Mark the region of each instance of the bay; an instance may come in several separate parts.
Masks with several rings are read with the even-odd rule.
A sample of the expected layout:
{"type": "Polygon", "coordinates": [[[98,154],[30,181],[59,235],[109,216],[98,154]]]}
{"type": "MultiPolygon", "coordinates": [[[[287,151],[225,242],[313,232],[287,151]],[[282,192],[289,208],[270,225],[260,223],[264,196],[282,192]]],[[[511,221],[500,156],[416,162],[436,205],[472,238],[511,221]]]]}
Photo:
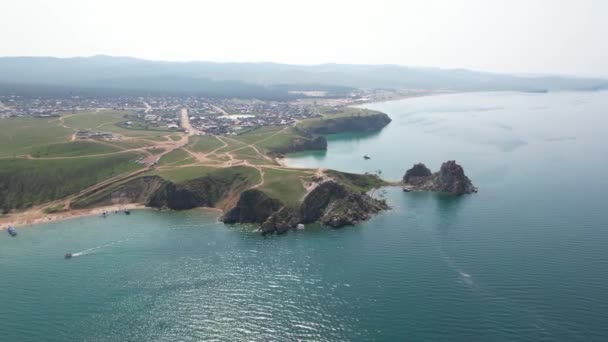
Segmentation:
{"type": "Polygon", "coordinates": [[[382,172],[384,178],[398,180],[414,162],[423,162],[436,171],[443,161],[455,159],[480,190],[478,194],[456,197],[427,193],[404,193],[397,188],[380,189],[375,195],[385,197],[393,209],[362,224],[338,230],[314,226],[282,236],[262,237],[247,226],[226,226],[217,221],[219,213],[199,210],[180,212],[134,211],[130,216],[115,214],[107,218],[91,217],[55,222],[20,230],[17,239],[1,233],[0,237],[0,341],[230,341],[307,340],[330,341],[604,341],[608,335],[608,220],[605,198],[608,188],[608,142],[606,136],[608,101],[607,92],[530,94],[501,92],[442,95],[366,105],[388,113],[394,121],[376,135],[346,134],[330,136],[328,151],[289,155],[289,165],[331,168],[351,172],[382,172]],[[71,260],[62,259],[65,252],[80,252],[71,260]]]}

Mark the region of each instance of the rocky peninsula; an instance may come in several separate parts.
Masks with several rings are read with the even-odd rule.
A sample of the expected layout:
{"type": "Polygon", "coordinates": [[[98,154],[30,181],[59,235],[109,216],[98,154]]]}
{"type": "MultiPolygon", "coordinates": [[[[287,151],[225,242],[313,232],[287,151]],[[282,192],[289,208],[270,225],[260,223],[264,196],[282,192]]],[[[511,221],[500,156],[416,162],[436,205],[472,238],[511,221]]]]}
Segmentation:
{"type": "MultiPolygon", "coordinates": [[[[160,209],[183,210],[203,207],[223,210],[221,220],[227,224],[238,223],[256,224],[263,234],[276,233],[280,234],[307,224],[317,223],[334,228],[355,225],[390,207],[385,201],[371,196],[371,190],[398,184],[385,181],[375,174],[354,174],[331,170],[292,168],[281,164],[277,159],[285,153],[327,149],[326,134],[346,132],[378,132],[392,121],[387,114],[371,110],[347,107],[321,109],[317,117],[301,121],[293,125],[270,127],[257,127],[239,135],[225,136],[202,136],[189,132],[155,145],[156,149],[133,149],[132,155],[141,157],[128,167],[130,171],[112,177],[62,198],[58,195],[51,201],[8,218],[24,216],[34,211],[38,218],[48,220],[73,212],[93,212],[98,208],[143,206],[160,209]],[[140,168],[132,164],[145,164],[140,168]]],[[[435,191],[456,194],[470,193],[477,191],[460,166],[453,161],[445,162],[438,173],[433,173],[421,163],[406,172],[402,183],[407,187],[416,190],[435,191]]],[[[116,152],[118,157],[133,158],[125,153],[116,152]]],[[[27,206],[13,201],[14,207],[27,206]]]]}

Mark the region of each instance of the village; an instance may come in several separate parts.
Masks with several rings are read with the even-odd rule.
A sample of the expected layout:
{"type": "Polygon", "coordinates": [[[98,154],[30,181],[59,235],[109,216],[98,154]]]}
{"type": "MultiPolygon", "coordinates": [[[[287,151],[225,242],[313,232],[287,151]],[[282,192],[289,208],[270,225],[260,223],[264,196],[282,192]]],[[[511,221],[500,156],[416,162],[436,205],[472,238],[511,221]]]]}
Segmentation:
{"type": "MultiPolygon", "coordinates": [[[[29,117],[48,118],[64,116],[80,112],[108,110],[125,112],[123,121],[117,124],[122,128],[138,130],[185,131],[181,124],[181,109],[187,109],[190,124],[200,135],[234,135],[255,127],[289,125],[301,120],[321,116],[319,108],[323,107],[330,111],[336,108],[373,101],[379,101],[399,97],[417,96],[419,92],[411,91],[403,93],[381,90],[358,90],[358,92],[342,97],[305,96],[283,101],[227,98],[209,98],[201,96],[79,96],[72,95],[58,96],[30,96],[10,94],[0,94],[0,120],[15,117],[29,117]]],[[[89,132],[81,135],[94,134],[89,132]]]]}
{"type": "MultiPolygon", "coordinates": [[[[290,125],[299,120],[319,116],[316,103],[303,101],[272,101],[233,99],[213,99],[192,96],[182,97],[107,97],[81,98],[77,96],[61,98],[24,97],[14,95],[0,96],[0,120],[15,117],[32,117],[43,118],[58,117],[79,112],[108,110],[125,111],[125,120],[119,124],[122,128],[144,130],[181,131],[180,115],[182,108],[187,108],[190,123],[199,134],[220,135],[237,134],[241,129],[263,126],[290,125]]],[[[99,135],[100,132],[79,132],[79,138],[99,135]]]]}

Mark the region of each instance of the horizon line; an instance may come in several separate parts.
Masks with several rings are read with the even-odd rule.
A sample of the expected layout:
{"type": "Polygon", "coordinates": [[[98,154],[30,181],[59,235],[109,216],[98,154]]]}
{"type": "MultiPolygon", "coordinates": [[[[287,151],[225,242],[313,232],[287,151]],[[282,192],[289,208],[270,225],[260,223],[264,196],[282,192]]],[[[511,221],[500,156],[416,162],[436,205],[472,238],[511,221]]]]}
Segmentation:
{"type": "Polygon", "coordinates": [[[44,55],[0,55],[0,59],[11,58],[48,58],[65,60],[74,59],[88,59],[101,57],[129,59],[141,61],[163,63],[178,63],[182,64],[195,63],[234,64],[269,64],[302,67],[311,67],[332,65],[353,66],[389,66],[402,68],[435,70],[452,71],[462,71],[500,75],[505,75],[521,77],[557,77],[580,78],[608,80],[608,75],[592,75],[572,74],[556,72],[545,73],[531,72],[515,72],[495,71],[476,69],[471,69],[463,67],[450,67],[432,66],[410,65],[394,63],[345,63],[335,62],[313,63],[289,63],[270,61],[220,61],[196,59],[190,60],[168,60],[140,57],[120,55],[112,55],[100,53],[91,55],[60,56],[44,55]]]}

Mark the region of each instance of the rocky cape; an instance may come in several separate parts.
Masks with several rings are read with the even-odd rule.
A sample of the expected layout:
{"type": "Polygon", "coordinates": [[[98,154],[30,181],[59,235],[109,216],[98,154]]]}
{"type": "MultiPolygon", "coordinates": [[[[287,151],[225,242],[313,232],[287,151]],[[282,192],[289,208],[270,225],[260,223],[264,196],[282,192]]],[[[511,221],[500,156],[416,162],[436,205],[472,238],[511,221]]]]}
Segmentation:
{"type": "MultiPolygon", "coordinates": [[[[390,208],[386,202],[368,195],[370,190],[390,184],[371,174],[361,175],[327,170],[320,176],[311,177],[306,185],[307,191],[303,197],[297,204],[287,205],[264,191],[253,187],[245,175],[236,173],[230,177],[221,177],[216,174],[204,176],[181,183],[174,183],[156,175],[142,176],[82,198],[72,203],[73,208],[88,208],[123,203],[142,203],[148,207],[180,210],[201,207],[221,208],[224,212],[221,220],[226,223],[248,223],[257,225],[263,234],[274,233],[282,234],[303,224],[318,223],[335,228],[353,225],[369,219],[374,215],[390,208]]],[[[407,171],[403,178],[405,188],[413,190],[442,192],[456,195],[477,192],[476,188],[465,174],[463,168],[454,161],[444,162],[438,172],[433,173],[423,164],[417,164],[407,171]]]]}
{"type": "Polygon", "coordinates": [[[236,206],[226,212],[221,219],[226,223],[255,223],[260,224],[260,229],[263,234],[274,233],[284,233],[290,229],[294,229],[301,224],[318,223],[335,228],[354,225],[362,221],[368,220],[371,216],[389,208],[385,201],[373,198],[366,193],[353,191],[346,186],[332,179],[327,179],[315,184],[313,188],[297,206],[293,207],[284,206],[278,201],[270,198],[261,191],[254,189],[248,190],[242,193],[236,206]]]}
{"type": "MultiPolygon", "coordinates": [[[[298,202],[287,205],[269,193],[259,189],[244,171],[228,173],[220,171],[183,182],[175,183],[156,175],[140,176],[81,197],[71,203],[72,208],[88,208],[114,204],[141,203],[149,207],[179,210],[201,207],[221,208],[224,212],[221,220],[226,223],[245,223],[256,224],[263,233],[284,233],[305,224],[318,223],[335,228],[353,225],[366,220],[389,207],[385,201],[370,196],[368,192],[373,189],[390,184],[373,175],[368,174],[362,175],[326,170],[313,177],[302,179],[306,192],[298,202]]],[[[295,151],[327,148],[327,142],[321,134],[349,131],[372,131],[379,130],[391,121],[385,113],[374,113],[369,115],[340,117],[322,120],[324,126],[318,127],[297,128],[299,134],[276,153],[285,153],[295,151]]],[[[417,164],[406,172],[402,182],[409,189],[444,192],[458,195],[477,191],[460,166],[453,160],[443,164],[439,172],[433,173],[423,164],[417,164]]]]}
{"type": "Polygon", "coordinates": [[[438,172],[432,173],[424,164],[420,163],[416,164],[406,172],[403,178],[403,182],[406,190],[419,190],[440,192],[455,195],[459,195],[473,193],[479,191],[472,183],[470,179],[466,176],[462,167],[453,160],[443,163],[438,172]]]}
{"type": "Polygon", "coordinates": [[[308,126],[306,130],[313,134],[330,134],[346,132],[374,132],[382,129],[392,121],[387,114],[374,111],[365,115],[358,115],[333,117],[329,116],[321,121],[317,125],[313,124],[308,126]]]}
{"type": "Polygon", "coordinates": [[[376,199],[367,194],[367,189],[386,184],[375,175],[358,175],[332,171],[323,177],[315,177],[309,185],[309,190],[301,201],[296,206],[287,206],[279,200],[271,197],[266,193],[255,188],[248,188],[245,178],[237,174],[231,179],[221,179],[211,176],[202,177],[178,184],[173,183],[158,176],[143,176],[86,197],[72,203],[72,207],[81,209],[123,203],[141,203],[152,208],[180,210],[201,207],[211,207],[225,210],[221,220],[227,223],[246,223],[257,224],[263,233],[284,233],[288,230],[296,228],[300,224],[319,223],[335,228],[356,224],[389,207],[384,200],[376,199]]]}

